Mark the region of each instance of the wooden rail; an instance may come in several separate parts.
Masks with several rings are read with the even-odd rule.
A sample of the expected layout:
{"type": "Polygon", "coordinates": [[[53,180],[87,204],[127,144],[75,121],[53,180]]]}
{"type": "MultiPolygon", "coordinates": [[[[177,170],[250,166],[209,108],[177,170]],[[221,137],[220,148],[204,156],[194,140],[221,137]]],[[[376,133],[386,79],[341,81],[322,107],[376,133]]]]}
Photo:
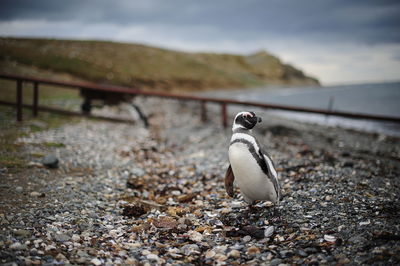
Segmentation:
{"type": "MultiPolygon", "coordinates": [[[[262,103],[236,100],[232,99],[226,99],[205,97],[189,95],[160,92],[142,91],[137,89],[114,86],[106,86],[90,83],[81,83],[57,81],[49,79],[45,79],[5,74],[0,74],[0,78],[16,81],[16,103],[10,103],[0,102],[0,104],[14,104],[17,108],[17,121],[22,121],[22,116],[23,100],[22,98],[23,82],[29,82],[33,83],[34,93],[32,108],[34,117],[38,114],[39,109],[44,110],[43,107],[39,108],[39,84],[62,86],[67,88],[74,89],[95,91],[136,96],[138,95],[174,99],[185,101],[198,101],[201,105],[201,117],[203,121],[207,120],[207,114],[206,103],[212,103],[221,105],[221,122],[225,128],[228,124],[228,113],[227,109],[228,105],[234,105],[251,106],[266,109],[272,109],[290,111],[328,115],[351,118],[384,121],[400,123],[400,117],[385,116],[379,115],[374,115],[336,111],[321,109],[301,107],[262,103]]],[[[69,112],[64,110],[45,107],[49,110],[63,112],[69,112]]]]}

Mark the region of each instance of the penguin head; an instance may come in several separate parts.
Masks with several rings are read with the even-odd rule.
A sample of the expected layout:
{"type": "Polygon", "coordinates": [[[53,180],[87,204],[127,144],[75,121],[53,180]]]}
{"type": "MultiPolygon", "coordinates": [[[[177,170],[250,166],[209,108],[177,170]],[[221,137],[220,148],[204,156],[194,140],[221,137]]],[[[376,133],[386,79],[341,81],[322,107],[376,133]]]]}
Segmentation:
{"type": "Polygon", "coordinates": [[[240,128],[249,130],[253,128],[258,123],[262,121],[261,117],[257,117],[254,112],[249,112],[245,111],[243,112],[239,112],[236,116],[233,123],[233,130],[240,128]]]}

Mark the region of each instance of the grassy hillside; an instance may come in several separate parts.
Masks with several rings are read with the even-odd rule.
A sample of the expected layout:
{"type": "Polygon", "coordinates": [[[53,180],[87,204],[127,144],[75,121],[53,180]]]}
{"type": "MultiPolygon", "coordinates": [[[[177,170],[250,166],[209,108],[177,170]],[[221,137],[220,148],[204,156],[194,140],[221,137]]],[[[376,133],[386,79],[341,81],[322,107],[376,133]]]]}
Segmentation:
{"type": "Polygon", "coordinates": [[[27,68],[33,68],[34,74],[51,72],[63,75],[67,74],[78,79],[102,83],[136,87],[144,89],[171,90],[199,90],[219,88],[244,87],[252,87],[267,84],[318,84],[317,80],[306,76],[299,70],[289,65],[284,64],[276,57],[265,52],[261,52],[246,56],[226,54],[196,53],[188,53],[156,48],[142,45],[97,41],[78,41],[39,39],[0,38],[0,72],[19,74],[17,69],[24,69],[25,74],[27,68]]]}

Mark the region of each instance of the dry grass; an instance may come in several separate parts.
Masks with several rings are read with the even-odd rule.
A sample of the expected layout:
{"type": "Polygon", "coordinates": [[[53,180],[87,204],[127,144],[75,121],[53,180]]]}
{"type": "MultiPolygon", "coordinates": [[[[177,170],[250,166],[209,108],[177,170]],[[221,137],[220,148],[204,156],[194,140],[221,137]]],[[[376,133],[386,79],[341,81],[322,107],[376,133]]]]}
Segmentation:
{"type": "Polygon", "coordinates": [[[11,63],[59,73],[66,73],[84,80],[94,81],[99,83],[112,84],[152,89],[168,90],[175,89],[198,90],[202,89],[258,86],[268,83],[317,83],[314,79],[308,78],[300,71],[281,63],[279,59],[265,52],[258,53],[248,56],[225,54],[197,53],[186,53],[135,44],[131,44],[96,41],[79,41],[35,39],[0,38],[0,61],[11,63]]]}
{"type": "MultiPolygon", "coordinates": [[[[78,119],[72,119],[69,117],[46,113],[40,113],[40,117],[36,119],[32,118],[30,114],[30,110],[24,110],[24,122],[22,123],[15,121],[15,108],[13,107],[0,106],[0,169],[6,168],[8,172],[17,172],[25,169],[29,167],[28,162],[34,157],[38,157],[34,154],[26,154],[24,147],[29,144],[17,142],[18,138],[22,137],[34,132],[56,128],[66,123],[78,121],[78,119]]],[[[48,148],[57,147],[63,147],[62,143],[45,142],[38,145],[48,148]]]]}

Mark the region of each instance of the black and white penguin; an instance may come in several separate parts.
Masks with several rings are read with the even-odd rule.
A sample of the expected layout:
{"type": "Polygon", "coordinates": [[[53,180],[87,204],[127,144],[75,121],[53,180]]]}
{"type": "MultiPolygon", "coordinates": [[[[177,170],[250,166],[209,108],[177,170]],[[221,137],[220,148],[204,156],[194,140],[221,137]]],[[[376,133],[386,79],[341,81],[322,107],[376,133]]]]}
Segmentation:
{"type": "Polygon", "coordinates": [[[254,112],[239,112],[234,119],[232,130],[233,132],[229,148],[229,160],[230,164],[225,175],[225,185],[228,195],[234,197],[234,183],[240,188],[240,192],[246,202],[251,205],[257,200],[271,201],[273,203],[278,203],[280,198],[280,187],[278,177],[273,163],[270,157],[263,151],[255,138],[252,134],[252,130],[257,123],[261,122],[261,118],[256,116],[254,112]]]}

